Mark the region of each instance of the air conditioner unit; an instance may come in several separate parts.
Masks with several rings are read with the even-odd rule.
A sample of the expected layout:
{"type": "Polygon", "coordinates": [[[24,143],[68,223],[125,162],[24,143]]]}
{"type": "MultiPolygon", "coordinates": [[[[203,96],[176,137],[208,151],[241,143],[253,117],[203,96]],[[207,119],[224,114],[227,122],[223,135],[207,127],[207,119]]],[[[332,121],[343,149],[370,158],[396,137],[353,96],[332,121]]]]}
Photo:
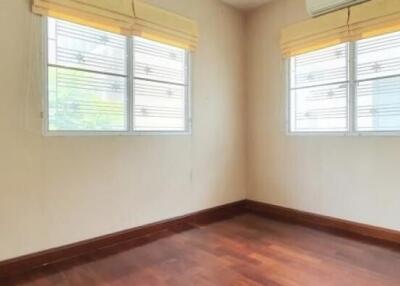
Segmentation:
{"type": "Polygon", "coordinates": [[[306,0],[306,3],[307,9],[309,13],[312,17],[315,17],[324,14],[360,3],[363,2],[370,1],[368,0],[306,0]]]}

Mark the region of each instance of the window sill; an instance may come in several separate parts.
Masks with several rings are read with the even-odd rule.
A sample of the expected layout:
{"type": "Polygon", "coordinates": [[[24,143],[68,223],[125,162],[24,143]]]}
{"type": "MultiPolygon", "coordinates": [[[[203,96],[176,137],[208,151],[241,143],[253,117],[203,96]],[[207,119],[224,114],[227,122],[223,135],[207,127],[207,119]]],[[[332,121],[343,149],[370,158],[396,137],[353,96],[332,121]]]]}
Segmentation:
{"type": "Polygon", "coordinates": [[[400,137],[400,131],[396,132],[287,132],[287,136],[300,136],[309,137],[307,136],[314,137],[400,137]]]}
{"type": "Polygon", "coordinates": [[[166,136],[164,137],[173,136],[191,136],[193,132],[189,131],[149,131],[127,132],[119,131],[113,132],[107,131],[109,132],[103,131],[105,132],[99,131],[95,132],[89,131],[45,131],[43,135],[46,137],[83,137],[106,136],[116,136],[120,137],[131,136],[166,136]]]}

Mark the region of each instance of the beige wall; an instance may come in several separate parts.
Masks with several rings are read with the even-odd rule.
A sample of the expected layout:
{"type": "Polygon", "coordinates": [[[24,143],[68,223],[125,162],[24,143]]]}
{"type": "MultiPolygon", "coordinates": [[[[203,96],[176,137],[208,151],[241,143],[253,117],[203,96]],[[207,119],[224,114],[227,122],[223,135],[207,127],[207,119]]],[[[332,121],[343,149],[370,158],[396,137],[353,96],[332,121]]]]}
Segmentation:
{"type": "Polygon", "coordinates": [[[283,80],[282,62],[279,49],[279,31],[284,26],[307,18],[303,0],[276,0],[258,10],[247,15],[246,29],[248,50],[246,52],[247,71],[248,125],[248,148],[249,152],[248,173],[248,197],[251,199],[364,223],[400,230],[400,178],[399,174],[400,158],[400,138],[369,137],[365,138],[331,137],[290,137],[285,134],[285,94],[283,80]]]}
{"type": "Polygon", "coordinates": [[[181,215],[198,210],[239,200],[245,198],[245,157],[243,71],[243,20],[240,13],[221,4],[216,0],[161,0],[152,2],[197,20],[200,26],[201,43],[193,58],[193,107],[194,123],[192,136],[104,137],[42,137],[40,116],[42,95],[41,76],[41,18],[30,13],[30,0],[0,0],[0,244],[0,260],[46,249],[181,215]]]}

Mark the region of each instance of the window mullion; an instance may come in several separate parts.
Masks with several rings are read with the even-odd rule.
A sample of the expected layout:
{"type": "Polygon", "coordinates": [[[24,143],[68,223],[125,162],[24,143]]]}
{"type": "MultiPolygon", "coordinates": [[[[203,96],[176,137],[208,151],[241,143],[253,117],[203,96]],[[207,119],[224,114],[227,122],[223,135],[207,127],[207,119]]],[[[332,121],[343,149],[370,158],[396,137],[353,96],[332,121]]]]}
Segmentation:
{"type": "Polygon", "coordinates": [[[349,97],[349,133],[353,134],[356,133],[356,79],[356,62],[357,58],[356,53],[356,45],[354,41],[349,42],[349,97]]]}

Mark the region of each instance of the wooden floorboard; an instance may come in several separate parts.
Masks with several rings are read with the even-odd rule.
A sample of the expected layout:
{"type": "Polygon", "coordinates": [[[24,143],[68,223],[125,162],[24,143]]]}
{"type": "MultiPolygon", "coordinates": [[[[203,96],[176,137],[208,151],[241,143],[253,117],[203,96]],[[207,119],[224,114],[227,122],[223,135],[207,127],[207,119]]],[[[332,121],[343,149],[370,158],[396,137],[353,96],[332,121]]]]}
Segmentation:
{"type": "Polygon", "coordinates": [[[44,267],[14,278],[2,279],[0,286],[36,286],[59,285],[73,286],[108,285],[112,286],[133,285],[169,285],[173,286],[220,285],[238,286],[283,285],[319,286],[324,285],[345,286],[400,285],[400,253],[394,249],[386,248],[323,232],[302,226],[272,220],[252,214],[244,214],[228,220],[207,225],[195,224],[184,224],[172,229],[129,241],[72,259],[44,267]]]}

